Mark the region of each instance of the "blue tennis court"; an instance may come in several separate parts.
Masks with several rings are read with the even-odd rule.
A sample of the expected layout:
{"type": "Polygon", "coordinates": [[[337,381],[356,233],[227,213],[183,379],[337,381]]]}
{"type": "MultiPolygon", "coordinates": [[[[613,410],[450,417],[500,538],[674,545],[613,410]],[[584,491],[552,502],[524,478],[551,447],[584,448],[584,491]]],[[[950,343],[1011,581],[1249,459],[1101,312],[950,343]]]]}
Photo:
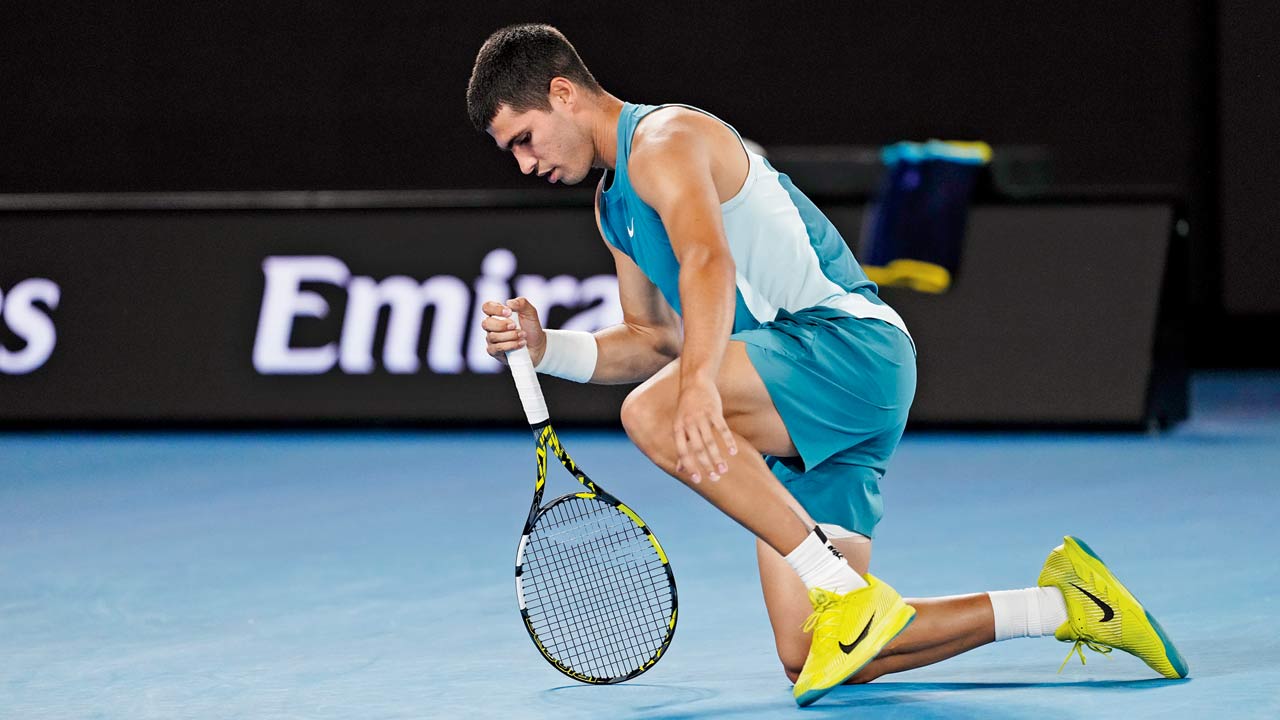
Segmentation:
{"type": "MultiPolygon", "coordinates": [[[[1188,681],[1161,681],[1137,659],[1119,652],[1059,667],[1069,646],[1045,639],[997,643],[942,664],[836,691],[806,711],[797,710],[773,650],[748,534],[648,464],[620,432],[565,430],[560,435],[584,469],[641,511],[671,554],[680,592],[680,623],[668,655],[646,675],[621,686],[577,685],[545,664],[529,641],[516,611],[511,567],[534,476],[526,431],[26,433],[0,436],[0,718],[661,718],[858,717],[1275,717],[1280,714],[1280,643],[1272,625],[1280,582],[1274,555],[1280,492],[1280,374],[1205,374],[1194,379],[1192,418],[1167,434],[909,432],[883,485],[886,507],[872,568],[909,597],[1033,586],[1045,554],[1069,532],[1087,540],[1160,620],[1191,664],[1188,681]]],[[[548,486],[552,496],[576,485],[562,472],[548,486]]]]}

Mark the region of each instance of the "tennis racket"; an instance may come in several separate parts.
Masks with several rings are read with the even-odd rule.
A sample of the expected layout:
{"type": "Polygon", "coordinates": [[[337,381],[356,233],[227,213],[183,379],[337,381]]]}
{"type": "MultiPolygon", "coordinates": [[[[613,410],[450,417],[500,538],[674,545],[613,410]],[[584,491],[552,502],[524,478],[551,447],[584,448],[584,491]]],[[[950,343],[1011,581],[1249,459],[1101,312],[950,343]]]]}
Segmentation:
{"type": "Polygon", "coordinates": [[[652,667],[669,647],[676,625],[677,595],[673,572],[658,540],[637,514],[591,480],[568,455],[552,427],[540,385],[526,347],[506,354],[536,445],[537,472],[534,496],[517,552],[515,574],[517,598],[526,629],[542,656],[562,673],[583,683],[610,684],[632,679],[652,667]],[[586,490],[564,495],[541,506],[550,453],[586,490]]]}

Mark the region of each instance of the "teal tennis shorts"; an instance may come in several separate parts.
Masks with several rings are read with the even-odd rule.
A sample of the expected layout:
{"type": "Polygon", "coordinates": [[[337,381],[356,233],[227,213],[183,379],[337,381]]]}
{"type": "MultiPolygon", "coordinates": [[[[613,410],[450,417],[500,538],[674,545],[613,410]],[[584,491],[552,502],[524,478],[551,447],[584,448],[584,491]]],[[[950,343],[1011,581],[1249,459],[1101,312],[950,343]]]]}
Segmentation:
{"type": "Polygon", "coordinates": [[[838,309],[818,306],[791,313],[780,310],[775,320],[732,335],[731,339],[742,341],[798,451],[798,457],[765,457],[773,472],[816,522],[835,524],[871,538],[884,510],[878,483],[901,439],[916,386],[915,351],[911,340],[899,328],[879,319],[856,318],[838,309]]]}

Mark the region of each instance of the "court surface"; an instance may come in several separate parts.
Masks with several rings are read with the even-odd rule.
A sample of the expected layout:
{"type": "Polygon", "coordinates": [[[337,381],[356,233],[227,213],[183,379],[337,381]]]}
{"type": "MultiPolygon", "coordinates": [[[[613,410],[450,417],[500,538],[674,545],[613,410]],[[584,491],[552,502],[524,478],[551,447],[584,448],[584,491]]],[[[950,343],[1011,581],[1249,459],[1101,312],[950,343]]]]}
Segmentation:
{"type": "MultiPolygon", "coordinates": [[[[1200,374],[1193,386],[1193,418],[1167,434],[909,433],[883,485],[887,509],[871,567],[909,597],[1033,586],[1046,553],[1068,532],[1086,540],[1156,615],[1190,662],[1190,680],[1165,682],[1123,652],[1072,660],[1058,673],[1069,646],[1046,638],[997,643],[939,665],[836,691],[810,709],[797,710],[772,648],[748,535],[685,489],[653,470],[619,432],[565,430],[561,438],[586,471],[638,509],[665,542],[679,582],[680,621],[670,653],[650,672],[622,686],[584,687],[557,673],[537,655],[516,613],[512,574],[516,540],[530,499],[534,465],[527,431],[433,432],[47,433],[0,435],[0,718],[597,718],[907,717],[912,718],[1280,717],[1280,579],[1275,558],[1280,492],[1280,374],[1200,374]]],[[[555,474],[548,493],[573,489],[569,476],[555,474]]]]}

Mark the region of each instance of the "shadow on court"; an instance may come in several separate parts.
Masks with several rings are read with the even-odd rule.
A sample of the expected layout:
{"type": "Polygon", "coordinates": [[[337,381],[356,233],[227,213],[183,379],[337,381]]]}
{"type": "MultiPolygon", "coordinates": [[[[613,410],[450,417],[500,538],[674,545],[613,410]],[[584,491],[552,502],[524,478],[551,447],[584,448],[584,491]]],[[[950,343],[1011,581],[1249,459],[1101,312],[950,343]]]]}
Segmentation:
{"type": "Polygon", "coordinates": [[[882,682],[837,688],[817,704],[798,711],[782,700],[785,689],[780,684],[777,696],[761,702],[725,702],[731,694],[710,688],[654,684],[625,684],[608,687],[569,685],[552,688],[541,692],[543,701],[573,712],[618,712],[625,707],[627,716],[660,720],[674,720],[713,717],[775,717],[799,711],[811,716],[848,717],[859,709],[874,710],[877,718],[901,716],[916,718],[1005,718],[1026,717],[1025,708],[999,702],[1000,697],[1010,699],[1019,691],[1063,691],[1062,703],[1081,703],[1082,695],[1150,690],[1189,683],[1191,679],[1175,681],[1152,678],[1137,680],[1090,680],[1065,682],[882,682]]]}
{"type": "Polygon", "coordinates": [[[1174,680],[1159,678],[1150,678],[1137,680],[1087,680],[1067,682],[909,682],[877,681],[870,684],[839,689],[827,698],[833,698],[836,692],[858,692],[871,695],[888,694],[899,692],[979,691],[1009,689],[1081,688],[1100,691],[1137,689],[1150,690],[1165,686],[1190,683],[1193,678],[1174,680]]]}
{"type": "Polygon", "coordinates": [[[721,692],[708,688],[656,684],[626,683],[608,687],[577,685],[566,685],[548,689],[541,693],[543,701],[553,704],[561,704],[579,711],[596,706],[602,711],[617,711],[620,706],[637,713],[645,713],[716,698],[721,692]]]}

